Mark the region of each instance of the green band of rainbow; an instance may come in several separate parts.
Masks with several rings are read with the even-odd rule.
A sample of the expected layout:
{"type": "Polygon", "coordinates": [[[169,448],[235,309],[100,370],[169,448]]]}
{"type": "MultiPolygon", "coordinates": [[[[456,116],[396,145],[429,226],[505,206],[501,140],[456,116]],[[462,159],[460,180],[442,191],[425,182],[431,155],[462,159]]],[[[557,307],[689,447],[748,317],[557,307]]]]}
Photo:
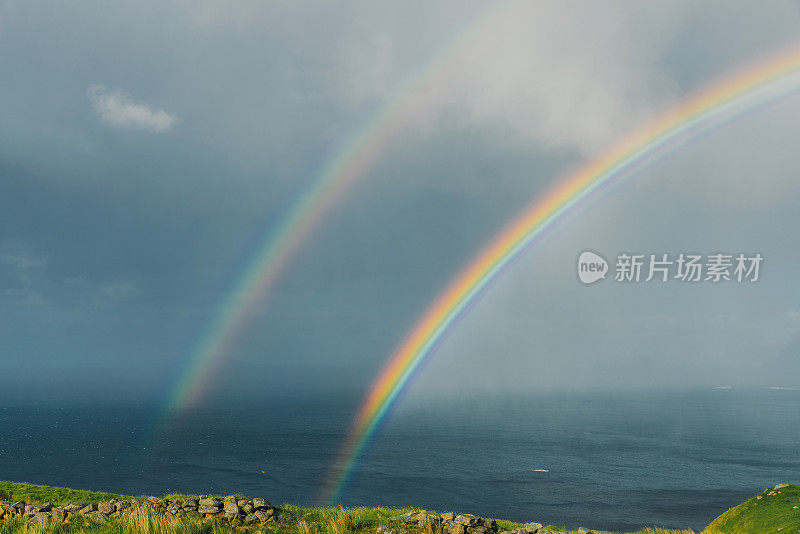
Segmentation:
{"type": "Polygon", "coordinates": [[[509,262],[561,217],[578,206],[603,187],[626,176],[669,151],[713,127],[789,93],[800,85],[800,48],[793,48],[712,85],[684,102],[605,154],[560,180],[555,188],[534,203],[488,244],[432,303],[385,365],[358,411],[342,449],[331,471],[324,498],[331,505],[337,504],[346,485],[377,429],[410,381],[416,370],[458,318],[509,262]]]}

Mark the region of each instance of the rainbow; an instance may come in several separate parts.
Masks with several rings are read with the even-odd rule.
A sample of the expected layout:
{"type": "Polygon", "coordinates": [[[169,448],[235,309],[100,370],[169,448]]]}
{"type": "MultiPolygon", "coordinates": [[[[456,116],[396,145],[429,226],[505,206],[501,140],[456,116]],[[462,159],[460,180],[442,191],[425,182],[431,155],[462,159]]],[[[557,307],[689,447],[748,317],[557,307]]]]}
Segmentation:
{"type": "Polygon", "coordinates": [[[296,201],[278,226],[268,234],[243,273],[236,282],[188,359],[188,364],[169,394],[162,423],[175,414],[199,402],[211,382],[220,361],[246,327],[257,305],[262,304],[290,261],[327,213],[364,174],[398,132],[414,117],[420,116],[428,104],[448,82],[448,64],[473,34],[503,12],[512,3],[508,2],[479,13],[474,22],[408,80],[368,123],[364,125],[351,141],[328,162],[306,193],[296,201]]]}
{"type": "Polygon", "coordinates": [[[357,464],[377,431],[423,362],[433,353],[443,337],[476,298],[481,294],[512,260],[564,215],[577,208],[606,187],[627,177],[674,149],[732,118],[789,94],[800,85],[800,48],[795,47],[760,62],[699,92],[607,152],[560,180],[557,186],[531,204],[521,215],[502,231],[468,264],[433,302],[392,355],[371,387],[353,422],[345,442],[331,471],[324,496],[329,505],[336,505],[357,464]]]}

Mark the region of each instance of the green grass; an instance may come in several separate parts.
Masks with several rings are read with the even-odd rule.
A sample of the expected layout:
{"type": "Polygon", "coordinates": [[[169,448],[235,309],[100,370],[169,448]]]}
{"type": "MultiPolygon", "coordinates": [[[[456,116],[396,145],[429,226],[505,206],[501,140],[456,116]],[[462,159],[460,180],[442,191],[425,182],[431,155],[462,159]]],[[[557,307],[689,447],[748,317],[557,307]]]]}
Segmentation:
{"type": "Polygon", "coordinates": [[[281,517],[289,523],[295,523],[302,520],[311,523],[323,522],[330,519],[332,514],[342,511],[350,513],[357,514],[360,522],[366,527],[376,527],[381,524],[384,524],[389,517],[400,515],[413,510],[407,509],[365,508],[345,509],[305,508],[292,505],[284,505],[281,509],[281,517]]]}
{"type": "MultiPolygon", "coordinates": [[[[51,525],[35,532],[19,519],[0,521],[0,534],[237,534],[243,531],[258,532],[258,528],[245,529],[230,526],[222,518],[206,521],[195,519],[178,519],[154,515],[145,509],[137,513],[111,519],[106,525],[93,524],[82,516],[75,516],[71,524],[51,525]]],[[[800,510],[792,507],[800,505],[800,486],[789,486],[770,496],[771,488],[759,495],[729,510],[714,521],[704,530],[702,534],[775,534],[800,533],[800,510]]],[[[260,530],[274,534],[374,534],[378,526],[388,524],[388,518],[413,511],[409,509],[366,508],[306,508],[290,505],[282,505],[280,513],[280,522],[260,530]]],[[[58,505],[76,501],[94,503],[116,499],[128,499],[133,497],[123,495],[66,488],[0,481],[0,502],[24,501],[28,503],[51,502],[58,505]]],[[[645,528],[633,534],[694,534],[689,530],[671,530],[655,528],[645,528]]],[[[503,531],[520,528],[523,524],[502,520],[496,520],[503,531]]],[[[432,529],[414,528],[407,529],[409,534],[442,534],[432,529]]],[[[189,495],[174,493],[163,496],[172,499],[186,499],[189,495]]],[[[564,529],[548,526],[553,531],[568,532],[564,529]]],[[[146,497],[134,497],[141,500],[146,497]]]]}
{"type": "Polygon", "coordinates": [[[704,530],[702,534],[783,534],[800,532],[800,486],[792,485],[776,490],[769,488],[760,494],[728,510],[716,519],[704,530]]]}
{"type": "Polygon", "coordinates": [[[502,530],[506,530],[508,531],[517,529],[522,527],[523,524],[509,521],[505,520],[496,520],[497,524],[502,530]]]}
{"type": "Polygon", "coordinates": [[[18,501],[23,501],[27,503],[40,503],[50,502],[56,505],[66,504],[70,502],[76,502],[97,503],[114,499],[128,499],[132,497],[115,494],[82,490],[77,490],[68,488],[0,481],[0,502],[12,503],[18,501]]]}

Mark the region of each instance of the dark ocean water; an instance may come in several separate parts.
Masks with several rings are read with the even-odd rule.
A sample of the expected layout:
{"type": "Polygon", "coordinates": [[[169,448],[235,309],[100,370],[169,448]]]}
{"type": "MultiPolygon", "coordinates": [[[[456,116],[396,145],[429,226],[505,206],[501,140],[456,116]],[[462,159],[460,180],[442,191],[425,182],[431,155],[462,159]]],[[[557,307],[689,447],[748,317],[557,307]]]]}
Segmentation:
{"type": "MultiPolygon", "coordinates": [[[[702,529],[712,518],[771,484],[800,481],[800,391],[734,390],[631,393],[568,393],[492,398],[477,395],[447,402],[405,402],[387,423],[362,462],[342,500],[343,505],[384,505],[462,511],[517,520],[628,531],[647,525],[702,529]]],[[[0,479],[138,494],[162,494],[169,491],[230,493],[236,492],[265,497],[276,503],[315,504],[354,410],[352,399],[321,402],[265,402],[245,407],[196,410],[154,433],[159,411],[144,407],[54,406],[0,406],[0,479]]]]}

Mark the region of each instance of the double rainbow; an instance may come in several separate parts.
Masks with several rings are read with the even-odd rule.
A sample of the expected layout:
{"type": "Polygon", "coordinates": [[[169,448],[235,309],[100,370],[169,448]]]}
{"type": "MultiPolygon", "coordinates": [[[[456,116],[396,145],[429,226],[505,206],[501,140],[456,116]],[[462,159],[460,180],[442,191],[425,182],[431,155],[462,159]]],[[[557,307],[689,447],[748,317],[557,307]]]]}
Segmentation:
{"type": "Polygon", "coordinates": [[[415,117],[422,116],[428,104],[437,97],[449,82],[448,66],[474,34],[513,6],[513,1],[492,5],[476,15],[475,20],[410,77],[386,103],[326,165],[302,197],[298,199],[276,227],[269,232],[245,270],[237,279],[226,300],[219,307],[218,312],[190,355],[186,368],[171,390],[160,423],[165,423],[170,416],[198,403],[207,390],[222,359],[241,335],[257,306],[262,306],[290,261],[331,209],[366,172],[394,137],[415,117]]]}
{"type": "Polygon", "coordinates": [[[800,85],[800,48],[793,48],[758,63],[697,93],[608,152],[559,181],[556,187],[528,207],[523,213],[488,244],[431,304],[391,357],[373,384],[357,414],[329,478],[324,497],[330,505],[337,504],[359,461],[377,430],[421,365],[433,352],[447,331],[510,262],[565,214],[575,209],[606,186],[621,180],[667,153],[719,125],[790,93],[800,85]]]}

